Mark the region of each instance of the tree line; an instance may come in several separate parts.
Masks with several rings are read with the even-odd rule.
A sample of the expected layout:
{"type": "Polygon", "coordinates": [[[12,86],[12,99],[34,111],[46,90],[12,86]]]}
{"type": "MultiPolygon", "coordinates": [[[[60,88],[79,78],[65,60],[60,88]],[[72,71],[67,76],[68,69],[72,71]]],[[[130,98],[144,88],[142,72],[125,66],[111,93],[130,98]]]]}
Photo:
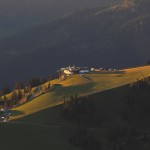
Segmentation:
{"type": "MultiPolygon", "coordinates": [[[[46,78],[42,79],[41,79],[37,77],[35,77],[29,80],[25,83],[23,81],[19,81],[15,83],[13,88],[12,88],[7,85],[3,86],[1,90],[0,91],[0,105],[4,107],[10,108],[19,103],[19,101],[29,93],[31,92],[32,88],[40,85],[43,84],[52,79],[52,78],[50,75],[47,80],[46,78]],[[7,96],[7,94],[10,94],[11,92],[11,95],[7,96]]],[[[47,89],[51,86],[49,82],[47,89]]]]}
{"type": "Polygon", "coordinates": [[[92,99],[88,97],[84,96],[73,95],[72,97],[71,95],[69,99],[65,99],[63,105],[62,113],[63,117],[64,117],[69,120],[79,123],[85,124],[89,124],[93,123],[94,119],[94,101],[92,101],[92,99]]]}
{"type": "Polygon", "coordinates": [[[130,115],[128,113],[128,117],[126,113],[126,116],[127,118],[134,117],[134,118],[140,120],[145,118],[143,117],[148,117],[150,114],[150,110],[149,112],[150,108],[150,77],[147,77],[141,80],[138,80],[132,84],[130,85],[130,89],[129,93],[126,98],[126,102],[130,115]],[[132,114],[134,115],[131,115],[132,114]]]}
{"type": "Polygon", "coordinates": [[[62,109],[62,115],[64,118],[77,124],[78,127],[71,132],[70,133],[69,138],[69,142],[76,147],[82,148],[86,150],[92,150],[90,149],[96,150],[101,150],[100,139],[90,132],[89,131],[88,126],[90,126],[94,124],[94,113],[95,113],[94,109],[94,105],[95,105],[93,100],[87,96],[83,96],[73,95],[68,98],[69,99],[64,99],[64,101],[62,109]]]}
{"type": "Polygon", "coordinates": [[[0,101],[2,106],[6,108],[10,108],[13,107],[13,106],[18,104],[20,100],[24,97],[24,95],[23,91],[19,89],[20,90],[14,90],[9,98],[5,95],[3,97],[2,96],[0,101]]]}

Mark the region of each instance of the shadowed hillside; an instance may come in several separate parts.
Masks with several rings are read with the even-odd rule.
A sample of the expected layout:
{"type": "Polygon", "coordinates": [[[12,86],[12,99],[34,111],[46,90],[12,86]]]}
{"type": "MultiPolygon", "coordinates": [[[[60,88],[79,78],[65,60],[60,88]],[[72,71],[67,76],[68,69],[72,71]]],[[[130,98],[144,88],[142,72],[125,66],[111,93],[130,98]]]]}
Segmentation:
{"type": "Polygon", "coordinates": [[[2,58],[7,58],[7,64],[5,61],[5,68],[1,67],[0,72],[1,70],[0,78],[6,80],[5,76],[8,71],[12,73],[8,80],[9,81],[20,78],[26,78],[35,75],[43,75],[53,71],[60,67],[60,62],[64,65],[72,64],[76,64],[82,66],[89,66],[93,65],[98,66],[109,66],[117,68],[118,67],[136,66],[138,65],[145,64],[149,57],[149,47],[150,49],[149,40],[150,32],[149,28],[150,24],[149,7],[150,4],[148,0],[138,0],[134,1],[133,0],[122,2],[109,7],[101,8],[87,9],[83,11],[79,11],[71,15],[48,23],[44,25],[39,26],[33,30],[30,31],[21,36],[15,38],[11,38],[5,41],[1,41],[0,44],[1,54],[2,58]],[[13,71],[15,67],[15,72],[13,71]]]}
{"type": "MultiPolygon", "coordinates": [[[[56,150],[60,149],[65,150],[88,150],[92,148],[95,150],[141,150],[144,146],[144,150],[149,150],[150,144],[149,123],[150,125],[149,116],[149,109],[150,105],[149,101],[150,93],[149,95],[150,85],[149,87],[150,79],[150,66],[143,66],[145,67],[131,68],[115,72],[104,72],[87,74],[80,76],[76,75],[69,77],[64,81],[54,80],[50,82],[54,84],[58,82],[62,86],[55,87],[42,95],[12,109],[12,115],[9,122],[1,124],[0,131],[3,138],[0,142],[1,148],[7,150],[11,148],[16,150],[29,148],[40,150],[44,146],[44,150],[52,149],[56,150]],[[69,96],[74,94],[85,95],[80,97],[75,96],[67,100],[69,96]],[[68,109],[67,113],[63,113],[65,109],[68,109]],[[82,101],[78,101],[78,97],[82,99],[82,101]],[[30,145],[30,148],[27,146],[30,145]]],[[[43,88],[49,83],[46,83],[40,86],[43,88]]]]}
{"type": "Polygon", "coordinates": [[[29,29],[47,21],[48,20],[52,20],[56,18],[63,17],[61,16],[67,15],[77,10],[83,9],[86,8],[91,8],[96,6],[99,5],[99,6],[113,3],[119,1],[117,0],[77,0],[79,1],[73,0],[23,0],[22,1],[16,0],[10,0],[12,1],[6,0],[1,0],[0,3],[0,11],[1,9],[0,18],[0,39],[1,39],[15,35],[22,33],[29,29]]]}

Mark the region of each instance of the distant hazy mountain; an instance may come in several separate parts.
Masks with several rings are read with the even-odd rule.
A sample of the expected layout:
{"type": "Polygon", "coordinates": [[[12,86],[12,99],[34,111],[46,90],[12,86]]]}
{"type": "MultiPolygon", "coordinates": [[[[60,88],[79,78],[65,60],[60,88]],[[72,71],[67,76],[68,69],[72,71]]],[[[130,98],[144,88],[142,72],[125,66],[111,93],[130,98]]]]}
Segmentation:
{"type": "Polygon", "coordinates": [[[85,8],[91,8],[97,6],[113,3],[120,0],[0,0],[0,38],[4,38],[7,37],[24,32],[28,29],[46,21],[49,20],[66,15],[74,11],[85,8]]]}
{"type": "Polygon", "coordinates": [[[116,4],[111,7],[87,9],[83,11],[79,11],[71,15],[48,23],[44,25],[39,26],[23,35],[5,40],[0,42],[1,55],[4,65],[1,65],[0,70],[0,79],[4,81],[13,81],[16,79],[26,79],[32,76],[40,75],[42,76],[52,72],[58,68],[67,65],[78,64],[76,65],[85,66],[112,67],[116,68],[133,66],[145,64],[145,63],[150,57],[150,10],[150,0],[125,0],[124,2],[116,4]],[[5,62],[7,57],[7,63],[5,62]]]}

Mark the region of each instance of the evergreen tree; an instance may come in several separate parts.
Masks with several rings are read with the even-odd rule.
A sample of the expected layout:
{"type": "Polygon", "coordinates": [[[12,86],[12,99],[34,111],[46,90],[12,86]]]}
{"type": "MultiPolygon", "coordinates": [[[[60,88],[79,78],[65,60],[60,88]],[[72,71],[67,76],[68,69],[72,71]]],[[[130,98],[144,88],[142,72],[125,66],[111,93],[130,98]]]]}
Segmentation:
{"type": "Polygon", "coordinates": [[[4,103],[3,98],[0,98],[0,106],[4,106],[4,103]]]}
{"type": "Polygon", "coordinates": [[[6,94],[3,98],[4,104],[5,107],[9,107],[8,102],[9,101],[7,97],[6,98],[6,94]]]}
{"type": "Polygon", "coordinates": [[[11,106],[16,105],[18,101],[18,96],[16,91],[15,89],[12,93],[11,98],[11,106]]]}
{"type": "Polygon", "coordinates": [[[21,81],[19,81],[15,83],[14,89],[17,89],[15,90],[19,89],[23,89],[24,87],[23,82],[21,81]]]}
{"type": "Polygon", "coordinates": [[[10,93],[11,91],[9,86],[5,85],[5,87],[4,85],[1,91],[1,95],[5,95],[10,93]]]}
{"type": "Polygon", "coordinates": [[[36,77],[28,81],[27,86],[28,86],[32,87],[30,88],[35,87],[41,84],[41,80],[38,78],[36,77]]]}
{"type": "Polygon", "coordinates": [[[48,89],[50,89],[51,85],[49,81],[47,88],[48,89]]]}
{"type": "Polygon", "coordinates": [[[30,93],[32,89],[32,87],[30,85],[26,87],[27,94],[28,93],[30,93]]]}
{"type": "Polygon", "coordinates": [[[22,91],[20,90],[18,90],[18,93],[17,98],[20,100],[23,96],[22,91]]]}

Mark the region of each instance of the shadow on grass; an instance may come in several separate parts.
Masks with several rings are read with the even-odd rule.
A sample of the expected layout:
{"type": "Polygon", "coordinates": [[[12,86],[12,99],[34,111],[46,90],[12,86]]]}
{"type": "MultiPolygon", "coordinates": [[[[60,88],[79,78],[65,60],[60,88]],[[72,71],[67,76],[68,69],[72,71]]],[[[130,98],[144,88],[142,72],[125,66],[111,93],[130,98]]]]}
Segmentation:
{"type": "Polygon", "coordinates": [[[62,123],[64,124],[63,120],[64,122],[64,120],[61,115],[62,107],[61,103],[60,105],[55,106],[41,110],[32,114],[30,114],[26,116],[24,116],[18,119],[15,119],[15,120],[23,122],[29,122],[41,124],[45,124],[58,125],[62,123]]]}
{"type": "Polygon", "coordinates": [[[17,110],[11,110],[11,116],[17,116],[25,114],[24,113],[24,112],[17,110]]]}
{"type": "MultiPolygon", "coordinates": [[[[126,106],[125,107],[124,103],[126,99],[125,94],[126,96],[129,91],[129,85],[124,85],[126,86],[123,86],[100,92],[89,95],[89,97],[93,102],[94,100],[94,114],[95,122],[94,126],[101,125],[101,122],[107,123],[118,120],[122,117],[122,112],[126,106]]],[[[36,112],[27,116],[21,117],[23,118],[18,119],[18,121],[26,122],[30,122],[50,125],[54,125],[59,126],[63,125],[69,126],[67,125],[71,123],[71,120],[65,120],[67,119],[62,116],[62,110],[63,106],[64,105],[60,104],[56,106],[53,106],[44,110],[42,110],[38,112],[36,112]]],[[[89,88],[93,87],[92,83],[91,85],[90,83],[87,88],[89,88]]],[[[69,90],[71,90],[66,88],[64,92],[63,90],[62,92],[66,93],[65,92],[69,90]]],[[[74,90],[75,87],[71,87],[74,89],[70,89],[73,90],[74,90]]],[[[56,90],[60,90],[62,89],[58,89],[56,90]]],[[[61,92],[60,91],[56,91],[59,92],[61,92]]],[[[73,92],[72,95],[74,95],[73,92]]],[[[82,88],[84,87],[79,87],[82,88]]]]}
{"type": "Polygon", "coordinates": [[[93,83],[88,83],[86,84],[80,85],[76,85],[64,87],[57,87],[54,89],[55,95],[64,96],[79,94],[80,95],[81,93],[81,95],[85,94],[86,95],[89,91],[90,93],[91,89],[96,85],[93,83]]]}

